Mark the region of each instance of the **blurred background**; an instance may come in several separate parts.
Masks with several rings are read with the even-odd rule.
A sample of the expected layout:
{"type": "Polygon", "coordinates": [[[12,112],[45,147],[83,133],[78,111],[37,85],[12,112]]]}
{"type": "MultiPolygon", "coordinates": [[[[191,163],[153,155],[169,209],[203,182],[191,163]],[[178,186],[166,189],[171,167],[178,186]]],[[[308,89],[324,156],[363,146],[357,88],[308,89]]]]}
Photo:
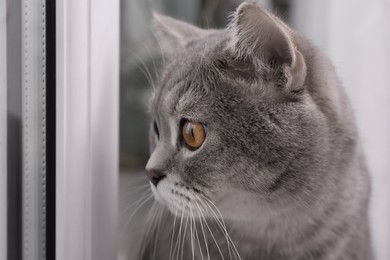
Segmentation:
{"type": "MultiPolygon", "coordinates": [[[[258,0],[259,4],[275,12],[292,27],[308,38],[331,58],[348,93],[354,107],[373,180],[371,206],[371,219],[373,230],[373,243],[378,260],[390,260],[390,254],[390,168],[390,67],[389,63],[390,57],[390,0],[357,1],[347,0],[314,0],[310,1],[300,0],[258,0]]],[[[226,26],[229,16],[242,1],[230,0],[121,0],[120,91],[120,204],[120,234],[119,259],[126,259],[131,252],[131,246],[137,236],[137,232],[132,232],[142,219],[134,220],[128,225],[129,206],[137,199],[139,192],[131,193],[131,191],[148,183],[142,172],[148,158],[148,140],[149,118],[147,112],[147,103],[149,92],[162,61],[160,49],[151,30],[152,11],[168,15],[204,28],[222,28],[226,26]]]]}

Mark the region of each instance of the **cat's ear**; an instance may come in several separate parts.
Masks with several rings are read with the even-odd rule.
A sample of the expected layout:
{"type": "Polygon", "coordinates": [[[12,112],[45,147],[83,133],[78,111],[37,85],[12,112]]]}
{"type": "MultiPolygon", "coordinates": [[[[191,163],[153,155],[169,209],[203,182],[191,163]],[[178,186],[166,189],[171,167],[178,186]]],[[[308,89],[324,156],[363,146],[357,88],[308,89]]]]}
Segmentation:
{"type": "Polygon", "coordinates": [[[197,27],[181,21],[153,12],[153,31],[156,32],[158,40],[164,52],[171,53],[175,52],[179,48],[184,48],[190,41],[203,35],[205,31],[197,27]]]}
{"type": "Polygon", "coordinates": [[[292,38],[292,30],[278,18],[258,6],[252,2],[245,2],[238,7],[231,23],[229,29],[232,34],[232,39],[230,48],[234,55],[247,59],[251,59],[256,67],[264,73],[268,73],[278,78],[280,84],[284,87],[294,91],[299,91],[303,84],[306,76],[306,68],[305,61],[302,54],[297,49],[292,38]]]}

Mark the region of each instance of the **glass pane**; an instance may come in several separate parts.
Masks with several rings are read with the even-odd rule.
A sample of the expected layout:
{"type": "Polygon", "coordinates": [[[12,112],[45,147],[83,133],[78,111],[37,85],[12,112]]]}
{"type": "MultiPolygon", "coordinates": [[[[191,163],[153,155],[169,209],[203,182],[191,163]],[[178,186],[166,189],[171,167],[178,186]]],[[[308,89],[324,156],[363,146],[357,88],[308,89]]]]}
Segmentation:
{"type": "MultiPolygon", "coordinates": [[[[150,124],[150,119],[148,113],[148,101],[159,70],[164,61],[161,52],[161,46],[157,41],[157,37],[152,30],[152,11],[170,16],[204,28],[224,28],[229,21],[228,17],[241,2],[233,0],[219,1],[181,0],[163,1],[121,0],[121,59],[120,68],[121,72],[120,83],[120,167],[121,171],[119,189],[119,254],[119,259],[136,259],[136,249],[140,244],[139,235],[140,229],[153,203],[153,199],[147,199],[150,191],[147,177],[145,175],[144,168],[149,156],[149,146],[148,135],[150,124]]],[[[263,6],[270,7],[270,1],[259,1],[263,6]]]]}
{"type": "MultiPolygon", "coordinates": [[[[384,116],[383,111],[388,111],[389,98],[388,83],[390,74],[385,72],[388,67],[388,52],[389,30],[384,24],[388,24],[389,18],[385,15],[387,5],[386,1],[380,1],[374,5],[351,6],[351,3],[336,1],[271,0],[257,2],[262,6],[272,10],[294,30],[308,39],[314,46],[319,48],[319,52],[330,58],[355,110],[355,114],[370,169],[373,189],[370,207],[373,247],[380,259],[388,259],[390,249],[384,245],[390,238],[389,204],[390,193],[385,187],[390,182],[387,173],[389,169],[389,146],[387,134],[390,125],[388,115],[384,116]]],[[[242,1],[238,0],[171,0],[159,1],[121,0],[121,65],[120,114],[120,167],[121,171],[119,189],[119,259],[137,259],[137,251],[132,249],[142,246],[141,235],[148,227],[142,227],[148,217],[159,219],[159,210],[155,211],[149,183],[144,168],[149,158],[149,130],[152,125],[148,112],[148,99],[151,95],[164,58],[161,53],[161,47],[151,29],[152,12],[155,11],[203,28],[225,28],[231,14],[242,1]]],[[[170,222],[161,222],[167,225],[174,225],[170,222]]]]}

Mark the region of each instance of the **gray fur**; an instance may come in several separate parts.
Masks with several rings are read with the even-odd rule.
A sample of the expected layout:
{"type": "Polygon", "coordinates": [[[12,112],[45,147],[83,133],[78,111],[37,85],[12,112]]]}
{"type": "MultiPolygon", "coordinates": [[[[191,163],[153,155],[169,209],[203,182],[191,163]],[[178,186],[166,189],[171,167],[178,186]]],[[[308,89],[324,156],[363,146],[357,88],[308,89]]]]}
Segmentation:
{"type": "MultiPolygon", "coordinates": [[[[330,62],[314,47],[275,16],[250,2],[246,2],[238,8],[229,27],[222,30],[203,30],[161,15],[156,15],[156,27],[167,55],[167,59],[151,102],[151,113],[158,126],[159,138],[151,127],[150,137],[151,157],[145,169],[165,172],[167,176],[155,187],[151,185],[156,199],[167,209],[161,218],[163,223],[158,233],[152,229],[145,233],[145,240],[139,257],[143,259],[169,259],[172,237],[175,246],[179,232],[179,221],[194,218],[200,244],[193,238],[195,259],[207,259],[205,243],[208,247],[211,260],[223,259],[215,243],[217,242],[225,259],[230,259],[226,238],[205,201],[212,201],[222,214],[229,234],[237,249],[241,259],[284,260],[331,260],[373,260],[367,211],[370,191],[370,180],[349,102],[330,62]],[[189,151],[180,141],[180,121],[184,118],[204,123],[207,127],[206,141],[197,151],[189,151]],[[204,240],[200,220],[202,213],[215,237],[215,242],[208,230],[204,240]],[[176,226],[172,228],[176,213],[176,226]]],[[[188,223],[187,235],[183,240],[183,259],[192,259],[191,237],[188,223]]],[[[240,259],[231,249],[231,259],[240,259]]]]}

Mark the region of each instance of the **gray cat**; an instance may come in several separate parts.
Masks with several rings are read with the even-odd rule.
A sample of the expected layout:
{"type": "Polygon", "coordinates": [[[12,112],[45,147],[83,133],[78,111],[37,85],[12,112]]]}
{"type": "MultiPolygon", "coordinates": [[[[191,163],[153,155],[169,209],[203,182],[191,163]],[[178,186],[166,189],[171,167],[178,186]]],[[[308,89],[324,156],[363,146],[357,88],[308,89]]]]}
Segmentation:
{"type": "Polygon", "coordinates": [[[168,17],[155,14],[155,22],[166,60],[151,102],[151,113],[154,120],[150,133],[151,155],[146,167],[155,199],[164,209],[158,217],[158,225],[152,221],[147,223],[139,255],[139,259],[198,259],[325,260],[374,260],[371,246],[368,213],[370,181],[350,104],[330,62],[314,47],[275,16],[251,2],[245,2],[238,7],[228,28],[221,30],[204,30],[168,17]]]}

